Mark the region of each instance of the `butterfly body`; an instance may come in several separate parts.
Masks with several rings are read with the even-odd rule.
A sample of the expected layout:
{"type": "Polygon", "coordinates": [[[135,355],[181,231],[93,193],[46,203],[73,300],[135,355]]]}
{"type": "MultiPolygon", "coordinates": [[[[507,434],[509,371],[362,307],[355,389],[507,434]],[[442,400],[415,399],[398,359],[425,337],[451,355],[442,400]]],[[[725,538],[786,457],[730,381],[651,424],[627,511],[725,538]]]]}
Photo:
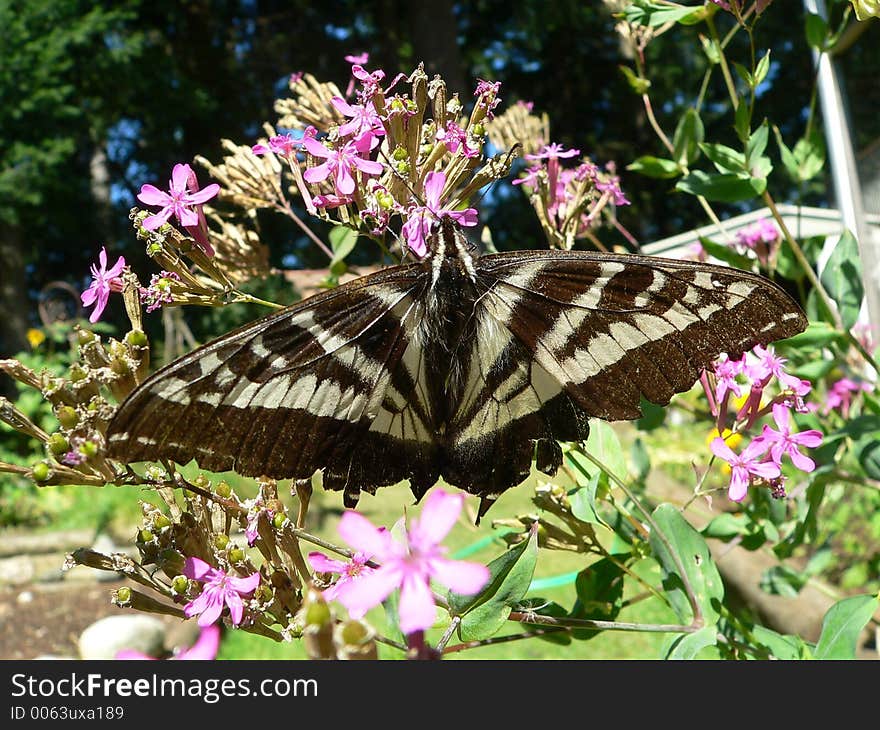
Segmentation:
{"type": "Polygon", "coordinates": [[[481,513],[505,490],[525,480],[534,465],[552,475],[563,460],[558,442],[587,438],[589,417],[617,420],[639,418],[641,399],[665,405],[674,393],[687,390],[722,351],[734,356],[751,347],[796,334],[807,325],[802,312],[783,290],[760,276],[720,266],[631,255],[565,251],[522,251],[476,256],[457,225],[444,218],[424,261],[389,268],[312,297],[214,340],[156,372],[122,403],[108,430],[109,456],[131,462],[164,458],[183,463],[196,459],[202,468],[277,478],[307,478],[321,470],[325,489],[343,490],[347,506],[355,505],[360,492],[407,480],[417,498],[440,479],[481,497],[481,513]]]}

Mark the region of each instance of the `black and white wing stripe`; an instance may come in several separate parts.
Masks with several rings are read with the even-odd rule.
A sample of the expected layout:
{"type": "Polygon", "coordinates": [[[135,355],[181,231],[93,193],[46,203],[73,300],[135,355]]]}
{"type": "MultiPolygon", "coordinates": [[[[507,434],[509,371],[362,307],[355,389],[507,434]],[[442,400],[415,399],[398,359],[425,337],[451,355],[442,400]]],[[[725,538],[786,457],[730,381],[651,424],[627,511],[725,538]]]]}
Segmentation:
{"type": "Polygon", "coordinates": [[[408,479],[425,490],[437,480],[438,453],[433,437],[430,403],[419,396],[420,353],[412,347],[412,330],[422,321],[425,279],[418,265],[392,268],[349,283],[251,323],[196,350],[155,373],[121,404],[108,432],[108,455],[127,462],[167,459],[184,464],[195,458],[202,468],[218,471],[233,470],[244,475],[304,479],[323,468],[325,488],[346,490],[346,502],[356,503],[358,492],[408,479]]]}

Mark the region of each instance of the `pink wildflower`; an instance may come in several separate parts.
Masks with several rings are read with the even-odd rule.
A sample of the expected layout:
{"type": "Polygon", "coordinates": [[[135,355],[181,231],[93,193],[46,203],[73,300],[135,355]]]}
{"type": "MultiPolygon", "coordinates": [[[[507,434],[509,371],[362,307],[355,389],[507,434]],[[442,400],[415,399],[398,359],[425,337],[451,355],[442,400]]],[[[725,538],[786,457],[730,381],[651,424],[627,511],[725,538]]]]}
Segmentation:
{"type": "Polygon", "coordinates": [[[834,410],[839,410],[841,414],[845,419],[849,417],[849,413],[852,402],[853,395],[861,391],[866,392],[871,392],[873,388],[872,384],[864,381],[857,381],[847,378],[841,378],[832,385],[828,392],[823,413],[827,414],[834,410]]]}
{"type": "Polygon", "coordinates": [[[271,137],[268,141],[268,146],[261,143],[252,146],[252,152],[257,155],[264,155],[270,152],[284,158],[290,158],[294,155],[296,148],[302,146],[302,141],[294,138],[290,133],[282,135],[278,135],[271,137]]]}
{"type": "Polygon", "coordinates": [[[446,559],[446,549],[439,544],[455,523],[463,505],[464,496],[435,489],[426,499],[420,518],[413,520],[402,541],[395,540],[390,533],[377,528],[358,512],[348,511],[343,515],[338,528],[341,536],[358,550],[374,556],[380,567],[352,582],[339,599],[347,609],[361,615],[371,608],[380,604],[395,588],[400,588],[399,616],[401,629],[406,635],[429,628],[435,621],[436,608],[430,586],[431,578],[455,592],[471,595],[482,589],[489,580],[489,570],[481,564],[446,559]]]}
{"type": "Polygon", "coordinates": [[[470,208],[459,211],[441,207],[441,197],[446,181],[446,175],[442,172],[432,171],[426,175],[424,186],[426,206],[415,206],[410,209],[408,217],[401,230],[409,248],[420,258],[424,258],[427,254],[427,239],[433,227],[442,217],[447,216],[458,222],[461,226],[470,227],[477,225],[477,210],[470,208]]]}
{"type": "Polygon", "coordinates": [[[551,206],[555,206],[557,193],[557,182],[560,171],[560,165],[559,160],[574,157],[580,154],[580,150],[576,149],[565,150],[562,145],[555,143],[545,145],[535,153],[525,155],[525,159],[530,160],[546,160],[548,180],[548,187],[550,192],[551,198],[549,202],[551,206]]]}
{"type": "Polygon", "coordinates": [[[783,454],[788,454],[794,466],[804,472],[812,472],[815,468],[815,461],[798,451],[799,446],[814,448],[821,445],[823,436],[820,431],[813,429],[795,433],[791,433],[790,420],[790,413],[789,408],[781,404],[774,404],[772,410],[773,418],[779,430],[775,430],[768,425],[764,425],[762,433],[758,438],[765,444],[769,444],[771,457],[775,463],[780,464],[783,454]]]}
{"type": "Polygon", "coordinates": [[[371,135],[369,149],[373,148],[379,144],[378,136],[385,136],[385,130],[381,120],[372,104],[348,104],[342,97],[336,96],[331,99],[331,103],[338,112],[351,119],[339,127],[338,132],[340,137],[351,137],[359,139],[364,135],[371,135]]]}
{"type": "Polygon", "coordinates": [[[463,156],[467,158],[477,157],[480,153],[480,149],[468,146],[468,134],[464,129],[454,122],[449,121],[444,129],[437,130],[436,138],[439,142],[443,142],[451,153],[456,154],[460,149],[463,156]]]}
{"type": "Polygon", "coordinates": [[[365,155],[369,154],[372,137],[364,137],[359,140],[349,141],[339,149],[331,150],[315,139],[307,136],[303,140],[306,150],[313,156],[327,160],[324,163],[306,170],[303,176],[308,183],[318,183],[332,175],[337,192],[344,196],[352,194],[356,186],[353,174],[356,169],[367,175],[380,175],[384,169],[382,163],[366,159],[365,155]]]}
{"type": "Polygon", "coordinates": [[[736,232],[736,241],[741,249],[754,251],[758,259],[762,264],[767,265],[770,260],[775,253],[781,241],[781,235],[775,224],[768,219],[763,218],[748,226],[736,232]]]}
{"type": "Polygon", "coordinates": [[[225,606],[229,608],[230,617],[233,625],[239,625],[243,619],[244,605],[241,597],[252,593],[260,583],[260,573],[254,573],[244,578],[228,574],[211,566],[200,558],[188,557],[185,562],[183,573],[189,578],[203,583],[202,593],[184,607],[184,612],[187,617],[199,615],[198,624],[204,627],[216,622],[225,606]]]}
{"type": "MultiPolygon", "coordinates": [[[[374,572],[375,568],[366,564],[372,556],[363,551],[357,551],[350,560],[345,561],[330,559],[322,553],[316,551],[308,553],[308,559],[312,566],[317,572],[331,574],[338,574],[339,578],[331,585],[322,591],[323,597],[328,601],[338,601],[346,605],[346,596],[355,582],[374,572]]],[[[352,618],[362,618],[365,612],[353,608],[350,612],[352,618]]]]}
{"type": "Polygon", "coordinates": [[[150,184],[143,184],[137,198],[146,205],[163,206],[159,213],[146,217],[141,225],[148,230],[155,230],[168,221],[172,214],[203,249],[208,256],[213,255],[213,250],[207,236],[207,225],[201,205],[219,194],[220,186],[215,183],[211,184],[200,190],[196,175],[189,165],[179,163],[174,166],[168,192],[162,191],[150,184]]]}
{"type": "Polygon", "coordinates": [[[760,457],[767,451],[767,445],[758,439],[753,439],[741,454],[735,454],[722,438],[716,437],[710,444],[711,452],[731,465],[731,478],[728,490],[728,496],[733,501],[739,502],[746,496],[748,487],[754,475],[763,479],[770,479],[781,476],[781,472],[778,464],[771,461],[759,461],[760,457]]]}
{"type": "Polygon", "coordinates": [[[108,302],[111,291],[121,292],[123,288],[121,275],[125,266],[125,260],[121,255],[108,271],[107,266],[107,255],[105,247],[102,247],[99,256],[100,267],[93,264],[91,270],[93,280],[89,287],[81,294],[81,300],[84,306],[96,305],[89,318],[90,323],[96,323],[102,314],[108,302]]]}

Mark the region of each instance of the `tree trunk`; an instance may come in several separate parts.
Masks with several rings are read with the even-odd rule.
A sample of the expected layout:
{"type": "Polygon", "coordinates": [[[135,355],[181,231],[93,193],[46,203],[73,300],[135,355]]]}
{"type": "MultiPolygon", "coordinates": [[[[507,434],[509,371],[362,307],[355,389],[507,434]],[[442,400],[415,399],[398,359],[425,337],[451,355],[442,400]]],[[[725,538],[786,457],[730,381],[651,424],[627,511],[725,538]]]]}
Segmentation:
{"type": "MultiPolygon", "coordinates": [[[[28,328],[28,300],[25,279],[24,255],[21,228],[0,222],[0,291],[0,358],[10,357],[26,349],[27,345],[26,333],[28,328]]],[[[12,381],[3,376],[0,380],[0,394],[13,399],[16,392],[12,381]]]]}

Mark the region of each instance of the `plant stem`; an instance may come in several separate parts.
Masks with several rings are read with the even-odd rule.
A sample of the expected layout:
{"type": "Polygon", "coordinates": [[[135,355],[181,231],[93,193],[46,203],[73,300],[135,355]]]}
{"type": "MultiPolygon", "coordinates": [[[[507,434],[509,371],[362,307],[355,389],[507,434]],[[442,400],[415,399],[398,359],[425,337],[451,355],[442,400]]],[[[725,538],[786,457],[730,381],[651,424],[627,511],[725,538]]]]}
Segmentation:
{"type": "Polygon", "coordinates": [[[664,624],[647,624],[561,617],[553,617],[527,612],[514,612],[509,615],[509,620],[528,624],[545,625],[568,628],[584,628],[602,630],[612,630],[638,632],[667,633],[693,633],[702,628],[702,620],[699,624],[695,622],[690,625],[664,624]]]}
{"type": "Polygon", "coordinates": [[[531,638],[554,633],[567,632],[571,630],[568,627],[551,627],[515,634],[461,643],[446,647],[442,652],[444,654],[449,654],[483,646],[487,646],[531,638]]]}

